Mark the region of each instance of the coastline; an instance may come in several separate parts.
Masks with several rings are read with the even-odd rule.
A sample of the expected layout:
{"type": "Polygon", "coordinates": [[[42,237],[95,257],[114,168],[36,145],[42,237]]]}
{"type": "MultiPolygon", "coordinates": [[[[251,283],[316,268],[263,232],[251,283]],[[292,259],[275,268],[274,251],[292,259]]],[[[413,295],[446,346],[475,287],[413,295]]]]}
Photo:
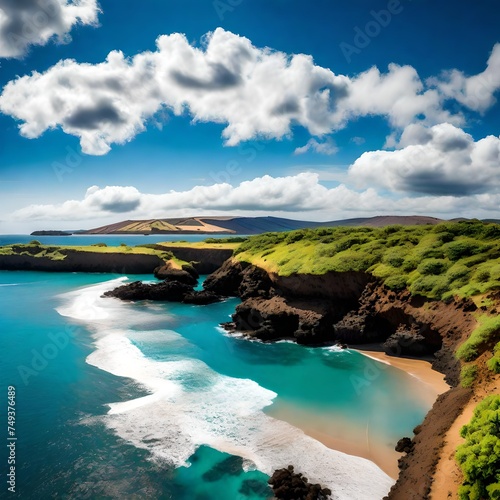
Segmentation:
{"type": "Polygon", "coordinates": [[[388,364],[405,372],[414,377],[424,384],[427,389],[425,392],[428,396],[431,407],[439,395],[448,391],[451,387],[445,380],[445,375],[433,369],[431,363],[431,358],[426,359],[410,357],[402,357],[390,356],[383,352],[379,344],[365,344],[352,349],[367,357],[383,363],[388,364]]]}
{"type": "MultiPolygon", "coordinates": [[[[387,443],[370,433],[367,426],[366,432],[360,433],[359,427],[343,420],[339,426],[339,419],[322,417],[305,410],[292,407],[281,402],[274,404],[266,410],[267,414],[275,418],[286,421],[299,428],[305,433],[328,447],[347,454],[361,457],[371,461],[379,467],[395,481],[399,474],[398,460],[402,454],[395,451],[394,446],[387,443]]],[[[444,375],[432,369],[430,361],[413,358],[402,358],[389,356],[382,352],[378,344],[361,345],[362,349],[352,349],[373,360],[393,366],[413,377],[417,380],[418,396],[430,409],[440,394],[448,391],[450,387],[444,380],[444,375]]]]}

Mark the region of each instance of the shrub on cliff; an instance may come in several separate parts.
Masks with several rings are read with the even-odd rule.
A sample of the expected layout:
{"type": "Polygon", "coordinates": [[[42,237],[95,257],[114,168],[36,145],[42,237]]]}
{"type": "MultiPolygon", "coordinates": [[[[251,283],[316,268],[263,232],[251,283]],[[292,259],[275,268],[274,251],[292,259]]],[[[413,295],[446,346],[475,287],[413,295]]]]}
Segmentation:
{"type": "Polygon", "coordinates": [[[488,368],[492,371],[498,374],[500,374],[500,342],[498,342],[494,348],[494,352],[492,357],[487,363],[488,368]]]}
{"type": "Polygon", "coordinates": [[[500,395],[493,395],[484,399],[476,408],[469,424],[462,427],[460,434],[467,441],[458,447],[456,457],[464,476],[464,482],[459,491],[459,496],[461,500],[499,499],[500,492],[500,395]]]}
{"type": "Polygon", "coordinates": [[[423,261],[418,265],[417,270],[420,274],[425,275],[439,275],[448,269],[448,265],[446,261],[442,259],[437,259],[427,259],[423,261]]]}
{"type": "Polygon", "coordinates": [[[478,370],[477,365],[473,364],[471,365],[466,365],[462,367],[460,375],[461,383],[462,387],[467,388],[471,387],[476,379],[478,370]]]}
{"type": "Polygon", "coordinates": [[[456,264],[449,269],[448,268],[447,275],[448,281],[451,283],[458,280],[466,279],[470,275],[470,271],[468,267],[462,264],[456,264]]]}
{"type": "Polygon", "coordinates": [[[399,249],[395,249],[385,253],[383,258],[383,262],[388,264],[393,267],[398,268],[402,266],[405,261],[406,255],[404,251],[399,249]]]}
{"type": "Polygon", "coordinates": [[[476,255],[483,252],[489,248],[485,245],[483,245],[478,242],[471,240],[460,240],[458,241],[454,241],[444,245],[444,250],[445,254],[449,259],[453,261],[457,261],[462,258],[471,256],[476,255]]]}
{"type": "Polygon", "coordinates": [[[441,296],[449,290],[449,286],[445,276],[423,275],[425,276],[420,276],[412,282],[410,286],[410,290],[412,294],[425,296],[433,298],[441,298],[441,296]]]}
{"type": "Polygon", "coordinates": [[[330,269],[337,272],[343,272],[356,271],[360,272],[365,271],[371,266],[377,262],[378,258],[377,254],[362,252],[355,252],[351,250],[349,250],[336,254],[331,260],[330,265],[330,269]]]}
{"type": "Polygon", "coordinates": [[[500,332],[500,316],[491,316],[483,315],[478,318],[479,322],[479,326],[475,329],[467,340],[459,346],[456,353],[458,358],[464,361],[472,361],[476,359],[480,353],[480,348],[493,341],[496,336],[497,339],[500,332]]]}
{"type": "Polygon", "coordinates": [[[363,244],[371,241],[371,238],[364,236],[356,236],[352,235],[343,238],[337,241],[334,246],[336,252],[341,252],[349,249],[353,246],[363,244]]]}
{"type": "Polygon", "coordinates": [[[400,291],[404,290],[407,286],[407,275],[401,274],[402,275],[397,275],[391,276],[386,279],[384,283],[386,286],[392,290],[396,291],[400,291]]]}
{"type": "Polygon", "coordinates": [[[240,243],[244,242],[248,239],[247,237],[243,237],[237,236],[237,237],[215,238],[208,238],[204,240],[204,243],[210,244],[231,243],[240,243]]]}

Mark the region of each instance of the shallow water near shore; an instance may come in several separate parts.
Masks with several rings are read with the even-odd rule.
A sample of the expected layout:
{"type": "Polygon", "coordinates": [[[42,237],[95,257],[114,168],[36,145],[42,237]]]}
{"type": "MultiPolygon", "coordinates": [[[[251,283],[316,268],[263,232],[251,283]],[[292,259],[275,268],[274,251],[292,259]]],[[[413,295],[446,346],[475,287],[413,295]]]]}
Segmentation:
{"type": "Polygon", "coordinates": [[[235,310],[237,298],[208,306],[149,303],[132,304],[101,297],[102,293],[124,281],[127,277],[98,274],[60,274],[21,272],[0,272],[0,296],[3,313],[1,376],[4,383],[17,386],[18,463],[17,474],[19,498],[40,498],[56,495],[75,497],[127,497],[189,499],[265,499],[270,495],[265,481],[274,468],[292,463],[312,479],[329,485],[337,498],[381,498],[393,481],[370,461],[334,451],[316,440],[326,422],[341,435],[361,434],[372,446],[393,448],[397,440],[421,422],[430,405],[419,396],[418,380],[399,370],[367,358],[354,351],[340,351],[334,348],[308,348],[290,343],[264,344],[226,335],[218,326],[235,310]],[[307,425],[299,425],[303,416],[307,425]]]}

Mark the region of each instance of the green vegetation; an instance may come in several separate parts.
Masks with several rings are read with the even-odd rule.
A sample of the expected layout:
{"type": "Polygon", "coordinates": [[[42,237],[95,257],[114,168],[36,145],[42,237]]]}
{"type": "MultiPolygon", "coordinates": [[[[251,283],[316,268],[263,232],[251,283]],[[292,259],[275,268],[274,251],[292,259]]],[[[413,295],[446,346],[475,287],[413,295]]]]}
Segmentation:
{"type": "MultiPolygon", "coordinates": [[[[173,254],[165,250],[161,247],[157,249],[145,247],[136,247],[132,248],[127,246],[109,247],[104,243],[99,243],[88,246],[57,246],[41,245],[31,243],[29,244],[17,244],[0,247],[0,255],[24,255],[39,258],[47,258],[51,260],[64,260],[70,252],[79,252],[115,254],[155,255],[166,261],[173,259],[173,254]]],[[[179,265],[184,264],[184,261],[179,261],[179,265]]]]}
{"type": "Polygon", "coordinates": [[[41,246],[39,245],[41,245],[40,241],[36,240],[31,240],[29,243],[29,245],[41,246]]]}
{"type": "Polygon", "coordinates": [[[238,259],[253,263],[284,276],[295,273],[320,274],[330,271],[359,271],[368,272],[382,279],[387,286],[395,290],[407,288],[415,295],[447,300],[454,296],[470,297],[500,288],[500,225],[483,223],[479,221],[465,221],[456,223],[442,223],[437,225],[405,226],[394,225],[381,228],[357,227],[340,227],[298,230],[289,232],[271,233],[250,237],[235,250],[238,259]]]}
{"type": "Polygon", "coordinates": [[[249,238],[245,237],[228,237],[224,238],[208,238],[203,241],[206,243],[212,244],[225,243],[241,243],[247,240],[249,238]]]}
{"type": "Polygon", "coordinates": [[[192,263],[185,263],[181,264],[181,269],[185,271],[195,275],[197,274],[195,269],[192,263]]]}
{"type": "Polygon", "coordinates": [[[472,361],[478,357],[480,353],[480,348],[485,346],[490,343],[494,342],[498,338],[500,331],[500,316],[495,316],[481,315],[478,319],[479,325],[465,342],[461,344],[456,353],[458,358],[464,361],[472,361]]]}
{"type": "Polygon", "coordinates": [[[138,246],[143,246],[170,247],[174,248],[177,247],[184,248],[207,249],[221,249],[234,250],[240,246],[240,242],[234,242],[232,238],[224,238],[220,239],[210,238],[208,240],[196,242],[177,241],[175,242],[167,242],[155,244],[150,244],[140,245],[138,246]]]}
{"type": "Polygon", "coordinates": [[[461,436],[467,441],[458,447],[456,457],[464,476],[464,482],[459,491],[460,500],[471,500],[496,499],[500,498],[500,395],[493,395],[486,398],[475,408],[473,416],[469,424],[461,428],[461,436]]]}
{"type": "Polygon", "coordinates": [[[460,378],[462,387],[467,388],[471,387],[476,379],[478,370],[477,365],[473,364],[469,365],[464,365],[461,370],[460,378]]]}
{"type": "Polygon", "coordinates": [[[42,245],[38,242],[34,241],[27,245],[17,244],[0,247],[0,255],[27,255],[38,258],[44,257],[53,260],[64,260],[70,252],[82,252],[116,254],[155,255],[166,262],[169,261],[178,268],[193,269],[192,265],[175,257],[168,247],[190,248],[212,250],[234,250],[241,244],[237,241],[232,240],[239,240],[242,238],[225,238],[221,240],[213,238],[214,242],[208,242],[204,241],[191,243],[185,242],[170,242],[162,244],[143,244],[131,247],[122,242],[119,246],[109,246],[105,243],[97,243],[86,246],[56,246],[42,245]]]}
{"type": "Polygon", "coordinates": [[[500,374],[500,342],[498,342],[495,347],[494,350],[492,358],[488,360],[487,365],[490,370],[498,374],[500,374]]]}

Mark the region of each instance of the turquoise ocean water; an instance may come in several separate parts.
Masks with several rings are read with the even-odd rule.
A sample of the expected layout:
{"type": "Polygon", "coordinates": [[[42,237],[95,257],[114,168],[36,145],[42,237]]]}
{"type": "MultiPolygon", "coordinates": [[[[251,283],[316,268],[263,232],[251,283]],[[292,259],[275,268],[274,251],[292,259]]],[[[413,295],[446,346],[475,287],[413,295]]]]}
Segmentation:
{"type": "MultiPolygon", "coordinates": [[[[76,246],[85,245],[89,245],[102,242],[110,246],[118,246],[122,243],[132,246],[148,243],[156,243],[168,241],[182,241],[193,242],[202,241],[208,238],[220,238],[231,237],[231,235],[212,235],[208,234],[198,235],[194,234],[188,235],[122,235],[80,235],[77,234],[68,236],[42,236],[20,235],[0,235],[0,246],[14,244],[26,244],[33,240],[36,240],[45,245],[71,245],[76,246]]],[[[234,235],[240,237],[246,235],[234,235]]]]}
{"type": "MultiPolygon", "coordinates": [[[[360,353],[324,348],[308,348],[289,343],[264,344],[228,336],[218,327],[235,309],[237,298],[208,306],[149,303],[132,304],[101,297],[103,292],[129,279],[123,275],[21,272],[0,272],[1,333],[0,338],[0,374],[6,403],[8,385],[16,386],[16,494],[7,495],[11,498],[150,498],[210,500],[263,499],[270,497],[265,481],[274,468],[293,463],[313,479],[329,485],[339,499],[380,499],[392,482],[373,462],[332,451],[288,423],[272,417],[274,407],[303,410],[322,419],[367,430],[392,446],[422,420],[428,407],[412,395],[415,379],[387,366],[377,371],[360,353]]],[[[7,448],[3,447],[2,468],[7,461],[7,448]]],[[[135,279],[151,280],[150,276],[131,276],[135,279]]],[[[6,423],[5,403],[0,417],[6,423]]]]}

